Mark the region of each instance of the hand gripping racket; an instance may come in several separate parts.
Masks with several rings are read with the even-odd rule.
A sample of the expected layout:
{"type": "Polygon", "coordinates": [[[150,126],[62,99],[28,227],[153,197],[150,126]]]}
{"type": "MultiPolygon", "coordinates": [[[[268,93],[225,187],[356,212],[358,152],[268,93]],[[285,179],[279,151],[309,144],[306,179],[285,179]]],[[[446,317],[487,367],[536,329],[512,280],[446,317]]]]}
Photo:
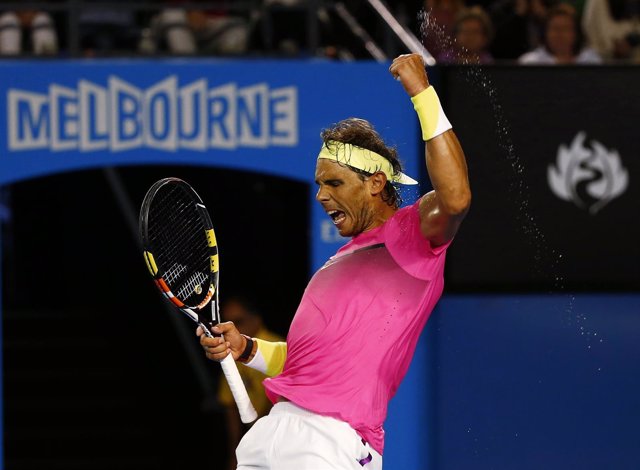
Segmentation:
{"type": "MultiPolygon", "coordinates": [[[[199,196],[189,184],[177,178],[166,178],[157,182],[149,189],[142,203],[139,223],[146,264],[157,286],[165,297],[194,321],[201,325],[206,335],[212,337],[211,326],[220,322],[219,305],[219,258],[215,233],[207,210],[199,196]],[[211,303],[210,310],[206,308],[211,303]]],[[[250,400],[233,358],[230,354],[220,363],[238,408],[242,422],[251,423],[258,417],[250,400]]]]}

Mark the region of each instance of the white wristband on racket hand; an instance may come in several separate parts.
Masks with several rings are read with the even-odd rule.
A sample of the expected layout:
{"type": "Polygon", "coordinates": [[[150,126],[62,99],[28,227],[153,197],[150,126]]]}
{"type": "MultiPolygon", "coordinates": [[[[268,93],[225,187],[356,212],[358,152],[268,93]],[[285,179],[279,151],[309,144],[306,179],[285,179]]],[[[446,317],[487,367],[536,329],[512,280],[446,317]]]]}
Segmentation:
{"type": "Polygon", "coordinates": [[[243,423],[249,423],[254,421],[257,417],[257,413],[251,402],[234,360],[231,354],[228,354],[220,363],[226,379],[235,401],[237,405],[240,416],[243,423]]]}
{"type": "Polygon", "coordinates": [[[411,98],[414,108],[418,115],[421,127],[423,140],[427,141],[443,133],[452,128],[451,124],[447,118],[443,110],[438,97],[433,86],[429,87],[411,98]]]}

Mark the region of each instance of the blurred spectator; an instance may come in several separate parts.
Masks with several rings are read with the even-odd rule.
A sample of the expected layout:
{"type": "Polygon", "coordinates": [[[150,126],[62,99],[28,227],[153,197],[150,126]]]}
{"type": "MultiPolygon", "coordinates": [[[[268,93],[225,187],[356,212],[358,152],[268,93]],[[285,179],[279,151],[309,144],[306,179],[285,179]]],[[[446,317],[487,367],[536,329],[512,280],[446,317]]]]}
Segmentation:
{"type": "Polygon", "coordinates": [[[437,57],[438,62],[442,63],[473,64],[488,64],[493,63],[493,58],[488,51],[488,47],[491,41],[493,34],[493,30],[490,18],[480,6],[476,6],[471,8],[463,10],[458,16],[454,26],[455,44],[437,57]]]}
{"type": "Polygon", "coordinates": [[[630,60],[636,63],[640,63],[640,0],[586,0],[582,23],[583,28],[590,45],[605,59],[617,59],[630,60]]]}
{"type": "MultiPolygon", "coordinates": [[[[144,30],[139,48],[140,52],[149,53],[159,50],[178,55],[193,55],[197,54],[212,55],[239,55],[247,52],[250,26],[248,19],[242,16],[232,15],[223,8],[205,9],[188,9],[180,8],[180,3],[186,3],[182,0],[173,0],[166,2],[169,7],[152,18],[149,29],[144,30]]],[[[216,4],[215,0],[192,0],[188,3],[216,4]]]]}
{"type": "MultiPolygon", "coordinates": [[[[257,337],[269,341],[284,341],[284,339],[265,328],[262,318],[253,303],[241,296],[232,296],[227,298],[222,306],[222,318],[226,321],[231,321],[248,336],[257,337]]],[[[219,386],[218,401],[226,408],[226,418],[228,443],[228,455],[227,468],[231,470],[236,468],[235,450],[245,432],[233,397],[226,381],[222,379],[219,386]]],[[[262,382],[267,377],[263,374],[238,362],[238,368],[252,403],[257,411],[259,417],[266,415],[272,407],[271,403],[266,396],[262,382]]]]}
{"type": "Polygon", "coordinates": [[[465,8],[464,0],[426,0],[425,4],[426,12],[426,16],[421,27],[422,40],[425,47],[434,57],[438,57],[453,45],[455,39],[454,30],[456,18],[465,8]]]}
{"type": "Polygon", "coordinates": [[[498,0],[491,9],[491,15],[495,31],[495,37],[491,47],[491,53],[496,60],[505,59],[517,59],[523,54],[540,45],[540,39],[548,9],[557,4],[557,0],[498,0]]]}
{"type": "MultiPolygon", "coordinates": [[[[81,47],[85,56],[114,54],[114,53],[135,51],[139,33],[135,10],[127,8],[120,8],[106,7],[90,4],[104,0],[83,0],[79,16],[79,27],[81,47]]],[[[129,0],[108,0],[113,3],[133,3],[129,0]]]]}
{"type": "Polygon", "coordinates": [[[572,6],[566,5],[559,5],[549,11],[545,25],[543,36],[543,45],[521,56],[518,61],[522,64],[538,64],[549,65],[572,64],[598,64],[602,62],[600,56],[592,49],[583,47],[584,42],[579,23],[572,6]]]}
{"type": "Polygon", "coordinates": [[[303,0],[263,0],[263,6],[260,20],[261,38],[255,38],[261,40],[262,44],[256,43],[257,47],[267,53],[274,52],[279,55],[290,56],[296,56],[305,52],[310,53],[316,53],[305,49],[308,45],[307,36],[307,31],[309,15],[308,9],[311,5],[303,0]]]}
{"type": "Polygon", "coordinates": [[[32,53],[36,55],[54,55],[58,53],[58,38],[52,18],[48,12],[33,10],[6,11],[0,15],[0,55],[17,55],[25,53],[32,53]]]}

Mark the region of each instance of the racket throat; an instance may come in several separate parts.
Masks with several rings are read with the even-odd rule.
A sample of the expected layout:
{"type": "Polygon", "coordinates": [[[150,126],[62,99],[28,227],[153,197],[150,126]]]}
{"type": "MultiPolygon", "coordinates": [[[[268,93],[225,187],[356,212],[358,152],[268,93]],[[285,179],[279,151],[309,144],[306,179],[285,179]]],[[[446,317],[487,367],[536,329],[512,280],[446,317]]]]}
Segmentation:
{"type": "Polygon", "coordinates": [[[204,331],[204,334],[208,337],[222,337],[222,334],[217,334],[211,331],[211,329],[215,326],[213,322],[208,321],[208,322],[199,321],[199,325],[201,326],[204,331]]]}

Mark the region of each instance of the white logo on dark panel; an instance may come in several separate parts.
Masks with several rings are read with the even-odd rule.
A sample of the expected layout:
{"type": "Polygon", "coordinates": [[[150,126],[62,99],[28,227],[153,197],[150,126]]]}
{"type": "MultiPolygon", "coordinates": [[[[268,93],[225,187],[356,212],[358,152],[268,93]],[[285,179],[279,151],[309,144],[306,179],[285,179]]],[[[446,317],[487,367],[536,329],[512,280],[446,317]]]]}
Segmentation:
{"type": "Polygon", "coordinates": [[[622,165],[618,152],[614,149],[609,150],[598,141],[592,140],[589,147],[584,144],[586,132],[579,132],[573,140],[570,146],[560,145],[558,152],[556,165],[549,165],[547,174],[550,187],[556,196],[564,200],[574,202],[578,207],[586,209],[592,214],[596,213],[612,200],[622,194],[628,186],[628,172],[622,165]]]}

